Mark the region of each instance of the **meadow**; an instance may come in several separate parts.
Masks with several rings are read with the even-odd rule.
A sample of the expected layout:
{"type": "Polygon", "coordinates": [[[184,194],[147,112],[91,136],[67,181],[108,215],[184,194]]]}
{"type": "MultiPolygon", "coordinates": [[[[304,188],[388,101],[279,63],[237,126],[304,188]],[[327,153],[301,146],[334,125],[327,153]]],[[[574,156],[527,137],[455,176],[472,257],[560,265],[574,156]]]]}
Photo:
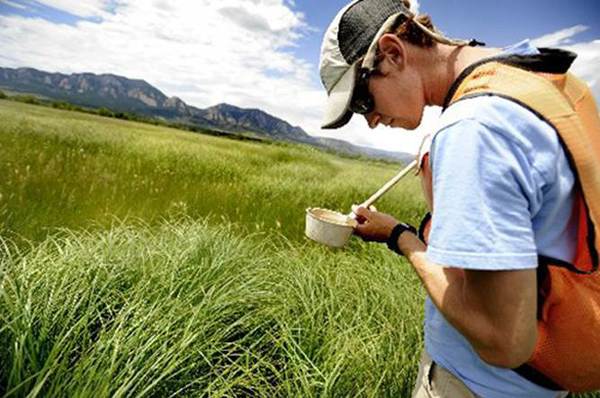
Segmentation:
{"type": "MultiPolygon", "coordinates": [[[[0,365],[0,395],[12,397],[154,397],[189,396],[232,397],[409,397],[421,352],[424,291],[406,261],[380,245],[368,244],[354,238],[346,249],[334,250],[319,246],[303,237],[305,208],[320,207],[346,211],[378,189],[402,165],[334,156],[304,146],[238,141],[143,124],[0,100],[0,365]]],[[[416,225],[426,209],[416,178],[409,178],[380,200],[378,208],[416,225]]]]}
{"type": "MultiPolygon", "coordinates": [[[[79,113],[56,110],[13,102],[0,101],[1,132],[0,137],[0,233],[16,234],[28,239],[41,240],[55,228],[76,228],[93,225],[107,228],[114,220],[141,219],[151,223],[183,214],[196,218],[208,217],[231,222],[245,232],[276,231],[295,241],[303,239],[304,212],[307,207],[325,207],[349,212],[351,204],[364,201],[399,169],[399,165],[337,157],[303,146],[238,141],[79,113]]],[[[382,199],[379,205],[410,221],[417,221],[424,211],[418,186],[409,182],[382,199]]]]}

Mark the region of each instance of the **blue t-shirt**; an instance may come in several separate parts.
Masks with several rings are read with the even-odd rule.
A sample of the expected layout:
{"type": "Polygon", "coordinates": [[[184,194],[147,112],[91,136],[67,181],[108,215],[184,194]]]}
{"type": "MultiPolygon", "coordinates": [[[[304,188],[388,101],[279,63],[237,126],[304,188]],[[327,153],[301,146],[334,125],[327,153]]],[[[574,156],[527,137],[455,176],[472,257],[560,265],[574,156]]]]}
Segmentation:
{"type": "MultiPolygon", "coordinates": [[[[515,270],[536,268],[538,254],[571,261],[575,252],[576,232],[576,220],[572,218],[574,177],[556,132],[545,122],[523,107],[509,100],[492,96],[483,96],[460,101],[452,105],[442,115],[430,150],[433,184],[434,214],[427,255],[430,261],[448,267],[482,270],[515,270]]],[[[428,298],[425,313],[425,347],[432,359],[458,377],[478,396],[496,398],[512,397],[543,398],[557,397],[557,393],[540,387],[523,378],[512,370],[491,366],[483,362],[466,339],[451,326],[428,298]]],[[[531,54],[538,51],[526,41],[505,50],[505,53],[531,54]]]]}

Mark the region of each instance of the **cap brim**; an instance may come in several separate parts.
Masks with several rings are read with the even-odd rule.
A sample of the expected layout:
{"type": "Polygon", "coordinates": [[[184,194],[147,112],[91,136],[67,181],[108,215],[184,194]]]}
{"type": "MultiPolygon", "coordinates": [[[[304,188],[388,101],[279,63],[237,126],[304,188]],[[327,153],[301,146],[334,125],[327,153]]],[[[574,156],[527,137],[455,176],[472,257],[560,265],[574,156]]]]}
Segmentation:
{"type": "Polygon", "coordinates": [[[326,106],[325,115],[322,122],[322,129],[336,129],[341,127],[348,123],[352,117],[353,113],[348,108],[353,94],[356,77],[356,67],[350,66],[333,88],[329,94],[326,106]]]}

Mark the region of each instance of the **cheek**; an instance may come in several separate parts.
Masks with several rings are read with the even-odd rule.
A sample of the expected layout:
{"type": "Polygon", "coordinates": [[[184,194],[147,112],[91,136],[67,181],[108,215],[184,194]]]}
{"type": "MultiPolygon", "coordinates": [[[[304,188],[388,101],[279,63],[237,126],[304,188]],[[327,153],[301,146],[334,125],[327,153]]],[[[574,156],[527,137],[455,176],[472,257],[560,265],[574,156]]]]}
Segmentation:
{"type": "Polygon", "coordinates": [[[396,87],[388,86],[374,91],[375,105],[375,110],[382,115],[394,118],[405,117],[407,109],[404,105],[410,100],[396,87]]]}
{"type": "Polygon", "coordinates": [[[424,106],[419,90],[414,87],[404,87],[399,84],[378,85],[380,84],[373,84],[373,90],[375,101],[375,110],[382,115],[392,118],[397,119],[403,123],[405,128],[413,129],[419,126],[421,120],[424,106]]]}
{"type": "Polygon", "coordinates": [[[413,128],[417,128],[421,121],[424,109],[424,103],[422,94],[418,87],[412,86],[414,87],[407,88],[404,105],[405,107],[405,112],[408,117],[407,118],[411,123],[413,128]]]}
{"type": "Polygon", "coordinates": [[[422,96],[420,92],[416,90],[412,90],[410,94],[406,96],[406,101],[402,105],[405,107],[404,112],[406,124],[405,128],[409,130],[413,130],[419,127],[421,123],[424,111],[425,104],[422,96]]]}

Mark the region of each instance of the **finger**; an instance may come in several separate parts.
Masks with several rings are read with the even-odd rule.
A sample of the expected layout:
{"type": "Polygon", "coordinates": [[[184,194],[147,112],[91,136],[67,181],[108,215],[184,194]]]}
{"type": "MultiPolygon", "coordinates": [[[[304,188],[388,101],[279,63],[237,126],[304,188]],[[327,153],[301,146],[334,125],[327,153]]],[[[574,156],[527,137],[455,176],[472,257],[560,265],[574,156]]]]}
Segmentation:
{"type": "Polygon", "coordinates": [[[367,218],[368,218],[371,212],[371,211],[365,208],[365,207],[355,205],[351,207],[353,211],[357,216],[361,216],[367,218]]]}
{"type": "Polygon", "coordinates": [[[368,242],[370,241],[369,236],[368,225],[366,224],[360,224],[354,228],[354,234],[361,238],[363,241],[368,242]]]}
{"type": "Polygon", "coordinates": [[[363,237],[365,226],[364,224],[359,224],[354,227],[353,233],[358,236],[364,239],[363,237]]]}
{"type": "Polygon", "coordinates": [[[358,225],[355,229],[355,233],[361,236],[363,236],[367,234],[367,225],[365,224],[360,224],[362,225],[358,225]]]}
{"type": "Polygon", "coordinates": [[[367,222],[367,218],[363,217],[365,216],[356,215],[355,220],[356,220],[358,224],[363,224],[367,222]]]}

